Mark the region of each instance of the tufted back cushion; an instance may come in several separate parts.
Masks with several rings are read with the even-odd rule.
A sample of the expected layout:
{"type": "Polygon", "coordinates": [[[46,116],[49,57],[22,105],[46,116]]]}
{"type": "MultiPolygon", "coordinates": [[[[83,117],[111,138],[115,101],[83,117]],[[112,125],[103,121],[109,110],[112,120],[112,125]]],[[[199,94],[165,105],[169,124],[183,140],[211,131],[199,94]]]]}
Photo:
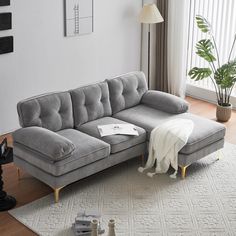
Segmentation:
{"type": "Polygon", "coordinates": [[[21,101],[17,105],[17,107],[20,123],[22,127],[36,126],[41,127],[48,129],[52,131],[58,131],[62,129],[69,128],[73,128],[73,114],[71,98],[69,92],[61,92],[59,93],[55,93],[43,95],[31,98],[21,101]]]}
{"type": "Polygon", "coordinates": [[[74,119],[75,127],[78,127],[83,124],[89,121],[90,121],[103,117],[107,116],[111,116],[111,107],[109,97],[109,93],[108,86],[106,82],[102,82],[100,83],[91,85],[84,87],[78,88],[74,90],[70,91],[71,95],[74,112],[74,119]]]}
{"type": "Polygon", "coordinates": [[[147,85],[145,76],[143,72],[132,72],[127,74],[107,80],[109,88],[110,96],[110,100],[112,109],[112,113],[114,114],[120,111],[134,106],[140,103],[140,101],[143,95],[147,90],[147,85]]]}

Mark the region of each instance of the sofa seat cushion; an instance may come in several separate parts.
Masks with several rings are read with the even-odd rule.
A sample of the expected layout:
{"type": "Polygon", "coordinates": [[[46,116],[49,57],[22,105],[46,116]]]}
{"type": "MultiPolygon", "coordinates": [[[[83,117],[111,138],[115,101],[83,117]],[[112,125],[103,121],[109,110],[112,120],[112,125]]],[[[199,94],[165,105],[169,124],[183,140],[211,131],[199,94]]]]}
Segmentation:
{"type": "Polygon", "coordinates": [[[102,140],[107,143],[110,144],[111,148],[111,153],[116,153],[129,148],[138,144],[142,143],[146,141],[146,132],[143,128],[137,127],[136,127],[138,131],[139,135],[139,136],[118,135],[113,135],[109,136],[101,137],[97,127],[98,125],[117,124],[123,124],[128,123],[121,120],[110,117],[105,117],[87,123],[82,125],[78,128],[79,130],[92,136],[102,140]]]}
{"type": "Polygon", "coordinates": [[[20,158],[41,169],[46,172],[55,176],[59,176],[92,163],[102,159],[108,157],[110,153],[110,145],[100,140],[90,136],[77,130],[71,129],[67,129],[57,132],[62,136],[70,140],[74,144],[75,148],[74,152],[70,156],[65,159],[58,161],[49,160],[47,159],[39,153],[31,150],[26,147],[19,144],[18,143],[14,144],[14,155],[20,158]]]}
{"type": "Polygon", "coordinates": [[[221,124],[211,120],[200,117],[190,113],[177,114],[175,115],[171,114],[161,111],[155,109],[144,105],[139,105],[132,108],[124,110],[114,115],[115,118],[123,120],[134,124],[143,128],[147,131],[148,139],[149,139],[151,131],[157,126],[158,126],[170,119],[180,118],[193,120],[194,124],[194,128],[192,133],[189,138],[187,143],[180,152],[184,154],[189,154],[194,152],[202,148],[219,140],[224,138],[225,134],[225,126],[221,124]]]}

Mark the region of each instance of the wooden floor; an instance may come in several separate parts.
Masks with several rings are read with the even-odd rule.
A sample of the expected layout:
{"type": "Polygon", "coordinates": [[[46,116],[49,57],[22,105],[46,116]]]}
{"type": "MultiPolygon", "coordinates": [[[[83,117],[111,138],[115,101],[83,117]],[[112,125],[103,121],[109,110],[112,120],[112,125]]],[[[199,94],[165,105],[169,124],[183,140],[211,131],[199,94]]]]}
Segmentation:
{"type": "MultiPolygon", "coordinates": [[[[50,188],[41,182],[32,177],[25,173],[23,173],[23,177],[19,182],[17,179],[17,172],[16,167],[12,164],[8,164],[3,167],[3,177],[5,184],[4,189],[10,194],[16,197],[17,201],[17,207],[26,204],[44,196],[53,191],[50,188]]],[[[0,215],[0,236],[9,236],[13,235],[22,236],[37,235],[17,221],[6,212],[2,212],[0,215]]],[[[190,112],[210,119],[215,120],[215,105],[210,104],[202,101],[191,98],[187,98],[187,100],[191,105],[190,112]]],[[[236,144],[236,111],[234,111],[231,120],[225,124],[227,128],[226,141],[236,144]]],[[[12,136],[8,135],[9,141],[12,142],[11,137],[12,136]]],[[[4,138],[0,137],[0,140],[4,138]]]]}

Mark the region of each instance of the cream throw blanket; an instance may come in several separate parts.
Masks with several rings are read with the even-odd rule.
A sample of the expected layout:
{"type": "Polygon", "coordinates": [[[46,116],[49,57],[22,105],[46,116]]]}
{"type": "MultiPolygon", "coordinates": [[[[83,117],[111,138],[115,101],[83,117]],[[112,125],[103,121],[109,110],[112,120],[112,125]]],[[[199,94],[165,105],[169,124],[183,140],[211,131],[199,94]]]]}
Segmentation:
{"type": "Polygon", "coordinates": [[[187,119],[174,119],[168,121],[157,127],[152,130],[150,138],[149,149],[149,154],[147,162],[144,168],[139,166],[138,171],[143,172],[148,169],[153,167],[156,160],[156,168],[154,173],[146,173],[150,177],[158,173],[165,173],[168,171],[170,164],[174,168],[175,172],[169,177],[175,178],[178,170],[178,153],[183,147],[187,142],[189,137],[192,132],[194,125],[192,121],[187,119]]]}

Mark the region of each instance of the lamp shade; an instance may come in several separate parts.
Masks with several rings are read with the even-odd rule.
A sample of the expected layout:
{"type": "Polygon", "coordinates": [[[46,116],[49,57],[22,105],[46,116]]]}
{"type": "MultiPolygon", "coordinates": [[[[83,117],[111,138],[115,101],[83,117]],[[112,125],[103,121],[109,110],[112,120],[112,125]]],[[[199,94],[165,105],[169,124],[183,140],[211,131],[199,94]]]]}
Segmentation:
{"type": "Polygon", "coordinates": [[[156,5],[157,4],[148,4],[144,5],[141,12],[139,16],[139,21],[142,23],[149,23],[147,24],[158,23],[163,22],[164,20],[159,11],[156,5]]]}

